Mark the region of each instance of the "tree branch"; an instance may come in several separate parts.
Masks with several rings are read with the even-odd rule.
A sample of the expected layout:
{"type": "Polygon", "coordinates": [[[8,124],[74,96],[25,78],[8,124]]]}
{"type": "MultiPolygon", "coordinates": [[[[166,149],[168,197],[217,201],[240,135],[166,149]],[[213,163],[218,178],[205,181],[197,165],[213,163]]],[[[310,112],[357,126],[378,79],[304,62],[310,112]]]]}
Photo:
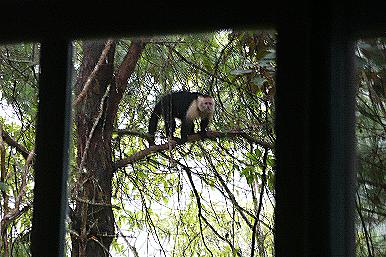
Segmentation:
{"type": "Polygon", "coordinates": [[[106,112],[111,124],[113,124],[115,120],[117,113],[118,107],[120,103],[128,84],[128,80],[134,71],[136,67],[137,63],[140,58],[146,44],[144,39],[137,39],[132,41],[130,46],[123,60],[118,68],[114,74],[114,80],[115,84],[111,91],[111,96],[109,99],[109,103],[106,112]]]}
{"type": "MultiPolygon", "coordinates": [[[[201,219],[203,219],[205,220],[204,216],[202,214],[202,210],[201,199],[193,181],[192,175],[190,170],[187,166],[183,165],[184,170],[185,170],[192,188],[194,194],[196,199],[198,211],[198,215],[200,231],[201,237],[204,245],[208,252],[213,256],[213,254],[211,250],[208,247],[206,243],[205,238],[203,234],[202,222],[201,219]]],[[[218,232],[214,229],[213,230],[214,232],[221,237],[218,232]]],[[[206,221],[206,225],[210,225],[209,222],[206,221]]]]}
{"type": "Polygon", "coordinates": [[[241,256],[241,254],[237,251],[236,250],[234,246],[231,241],[219,234],[219,233],[209,222],[202,213],[202,209],[201,200],[200,196],[196,188],[192,177],[192,173],[189,167],[184,165],[181,163],[177,161],[177,162],[185,171],[187,175],[197,202],[198,212],[199,222],[202,239],[204,244],[206,248],[211,254],[213,256],[212,252],[209,249],[206,245],[202,231],[202,227],[201,218],[205,223],[212,231],[215,235],[225,242],[229,243],[228,244],[235,253],[239,256],[241,256]]]}
{"type": "Polygon", "coordinates": [[[143,50],[145,46],[145,43],[143,39],[138,39],[140,40],[133,40],[121,64],[117,70],[115,74],[115,79],[117,84],[117,88],[118,94],[122,96],[124,91],[125,91],[127,85],[127,81],[133,72],[136,66],[137,62],[140,57],[143,50]]]}
{"type": "MultiPolygon", "coordinates": [[[[246,216],[244,212],[244,210],[238,203],[234,195],[228,187],[227,184],[222,177],[211,160],[207,155],[206,152],[205,152],[204,156],[211,169],[215,176],[219,181],[221,185],[225,191],[227,195],[227,197],[223,192],[224,197],[228,198],[236,208],[240,215],[246,223],[248,227],[252,229],[252,225],[251,223],[246,216]]],[[[246,213],[255,218],[251,213],[247,212],[246,213]]],[[[200,149],[204,152],[205,150],[206,149],[200,149]]]]}
{"type": "Polygon", "coordinates": [[[101,118],[103,113],[103,109],[105,101],[110,92],[110,85],[109,85],[106,90],[102,98],[99,106],[99,110],[98,115],[95,120],[92,127],[87,139],[85,147],[83,151],[81,161],[79,167],[79,172],[83,172],[83,168],[87,157],[89,148],[91,143],[91,140],[94,134],[94,132],[101,118]]]}
{"type": "MultiPolygon", "coordinates": [[[[265,148],[273,149],[273,146],[269,143],[259,140],[255,139],[249,135],[245,132],[238,130],[233,130],[228,132],[210,131],[207,132],[205,138],[203,138],[198,134],[189,135],[187,142],[191,142],[191,143],[199,141],[205,139],[214,140],[218,138],[227,138],[242,137],[252,143],[257,144],[265,148]]],[[[154,145],[133,154],[129,156],[114,163],[114,170],[125,167],[129,164],[131,164],[141,160],[153,153],[163,152],[164,150],[173,149],[178,145],[176,141],[171,141],[169,145],[169,143],[158,145],[154,145]]]]}
{"type": "Polygon", "coordinates": [[[265,148],[263,159],[263,168],[262,175],[261,190],[259,199],[259,203],[257,211],[255,220],[253,226],[252,232],[252,236],[251,257],[254,257],[255,247],[255,239],[257,231],[257,226],[259,219],[260,214],[262,207],[263,198],[266,181],[266,174],[267,162],[268,150],[265,148]]]}
{"type": "Polygon", "coordinates": [[[85,97],[90,88],[91,88],[92,82],[95,78],[101,66],[105,60],[108,53],[112,45],[115,43],[114,40],[111,39],[107,41],[104,49],[98,61],[93,70],[89,76],[82,90],[77,97],[73,103],[73,105],[74,107],[78,105],[85,97]]]}
{"type": "Polygon", "coordinates": [[[126,129],[118,129],[120,130],[116,130],[112,133],[115,133],[120,137],[127,135],[133,136],[137,136],[144,139],[148,140],[152,138],[151,137],[149,134],[137,131],[130,130],[126,129]]]}
{"type": "Polygon", "coordinates": [[[216,72],[212,73],[209,71],[201,67],[193,62],[189,60],[185,57],[182,54],[172,47],[169,47],[172,51],[174,53],[185,62],[190,65],[194,68],[214,78],[214,77],[223,82],[231,84],[233,83],[230,80],[226,79],[223,78],[216,75],[216,72]]]}
{"type": "Polygon", "coordinates": [[[27,161],[29,154],[30,156],[30,151],[26,150],[28,149],[24,147],[24,146],[20,144],[15,140],[4,130],[2,132],[2,137],[4,141],[5,142],[10,146],[15,148],[17,152],[19,152],[27,161]]]}

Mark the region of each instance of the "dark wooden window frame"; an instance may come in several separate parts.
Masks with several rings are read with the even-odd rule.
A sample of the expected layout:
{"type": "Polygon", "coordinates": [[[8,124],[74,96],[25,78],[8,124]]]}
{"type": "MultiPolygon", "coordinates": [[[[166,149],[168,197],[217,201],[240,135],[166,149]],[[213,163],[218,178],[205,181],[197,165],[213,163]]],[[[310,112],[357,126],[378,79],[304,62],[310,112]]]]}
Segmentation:
{"type": "Polygon", "coordinates": [[[35,179],[32,240],[32,253],[34,257],[64,255],[64,221],[66,213],[66,188],[71,107],[70,102],[71,91],[69,69],[72,40],[77,38],[168,33],[178,33],[227,28],[275,28],[278,32],[277,116],[276,120],[278,169],[276,177],[275,244],[276,256],[354,256],[354,217],[355,115],[355,91],[353,79],[353,43],[358,37],[371,36],[385,36],[385,19],[382,1],[375,0],[361,1],[364,3],[325,1],[290,1],[284,4],[273,1],[236,3],[232,2],[190,2],[170,3],[166,2],[90,1],[82,2],[70,1],[50,4],[39,0],[2,3],[0,40],[4,43],[26,41],[41,41],[41,72],[39,92],[39,108],[37,121],[35,179]]]}

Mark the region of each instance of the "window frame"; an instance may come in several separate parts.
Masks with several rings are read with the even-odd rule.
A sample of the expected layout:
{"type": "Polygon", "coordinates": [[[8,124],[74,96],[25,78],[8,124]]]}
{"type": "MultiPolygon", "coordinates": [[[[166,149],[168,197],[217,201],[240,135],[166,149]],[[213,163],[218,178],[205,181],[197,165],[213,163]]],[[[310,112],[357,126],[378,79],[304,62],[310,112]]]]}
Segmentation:
{"type": "Polygon", "coordinates": [[[37,120],[35,178],[32,242],[32,256],[64,256],[65,217],[67,210],[66,186],[68,165],[68,155],[71,114],[71,83],[70,79],[71,40],[77,38],[150,34],[191,32],[224,28],[275,28],[278,32],[278,68],[276,105],[277,159],[275,226],[275,256],[355,256],[354,224],[355,146],[355,88],[353,80],[353,41],[360,36],[384,36],[385,20],[381,0],[372,0],[365,3],[350,3],[350,8],[344,3],[301,1],[257,3],[258,9],[232,4],[228,6],[207,3],[173,4],[163,2],[151,3],[147,2],[139,3],[119,1],[87,1],[82,4],[69,1],[62,3],[47,3],[43,1],[4,2],[3,10],[7,10],[0,18],[2,25],[1,42],[30,41],[41,41],[41,72],[39,86],[39,108],[37,120]],[[131,11],[136,9],[145,10],[141,12],[131,11]]]}

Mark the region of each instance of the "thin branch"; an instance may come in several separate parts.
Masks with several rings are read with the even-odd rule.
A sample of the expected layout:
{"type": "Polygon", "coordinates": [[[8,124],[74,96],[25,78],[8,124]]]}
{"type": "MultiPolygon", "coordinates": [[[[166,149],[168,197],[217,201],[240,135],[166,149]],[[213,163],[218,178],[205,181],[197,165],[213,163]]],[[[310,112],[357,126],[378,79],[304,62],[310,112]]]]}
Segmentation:
{"type": "Polygon", "coordinates": [[[137,251],[136,247],[132,245],[129,243],[128,242],[128,246],[131,251],[134,255],[135,257],[139,257],[138,251],[137,251]]]}
{"type": "MultiPolygon", "coordinates": [[[[176,161],[185,171],[187,173],[188,177],[190,183],[197,202],[199,213],[198,213],[200,224],[200,229],[201,227],[201,218],[205,223],[212,231],[215,235],[225,242],[227,242],[230,247],[234,253],[236,250],[234,246],[231,241],[219,234],[219,233],[209,222],[202,214],[201,209],[202,211],[201,200],[201,199],[193,181],[191,169],[180,162],[176,161]]],[[[236,254],[240,257],[241,255],[237,250],[236,254]]],[[[204,246],[205,245],[206,246],[205,242],[203,237],[204,246]]],[[[209,251],[208,247],[207,250],[209,251]]]]}
{"type": "Polygon", "coordinates": [[[236,208],[247,225],[252,229],[253,226],[246,216],[243,209],[238,203],[235,197],[231,191],[226,184],[226,183],[219,173],[218,172],[216,168],[213,164],[211,160],[208,157],[207,159],[206,153],[204,156],[207,162],[210,165],[211,169],[216,177],[220,182],[221,186],[223,187],[232,203],[236,208]]]}
{"type": "Polygon", "coordinates": [[[96,242],[103,250],[104,252],[108,254],[108,255],[112,257],[111,252],[110,254],[109,249],[106,248],[96,237],[93,236],[87,240],[90,240],[96,242]]]}
{"type": "Polygon", "coordinates": [[[232,82],[227,79],[225,79],[216,75],[215,73],[212,73],[203,68],[199,66],[193,62],[189,60],[185,57],[179,52],[172,47],[167,46],[172,50],[173,54],[174,53],[185,62],[190,65],[194,68],[201,71],[202,72],[212,77],[216,77],[219,80],[225,83],[233,84],[232,83],[232,82]]]}
{"type": "Polygon", "coordinates": [[[372,252],[373,246],[372,248],[371,236],[370,236],[366,226],[366,223],[362,214],[361,210],[361,205],[360,198],[358,192],[357,193],[356,210],[357,210],[362,226],[365,236],[366,243],[369,257],[373,257],[374,256],[372,252]]]}
{"type": "Polygon", "coordinates": [[[120,137],[127,135],[133,136],[137,136],[144,139],[148,140],[152,138],[151,137],[149,134],[137,131],[130,130],[126,129],[118,129],[120,130],[116,130],[112,132],[115,133],[120,137]]]}
{"type": "Polygon", "coordinates": [[[163,246],[162,247],[161,241],[159,237],[154,223],[149,212],[143,192],[140,188],[138,184],[134,179],[129,176],[128,177],[133,183],[137,188],[140,194],[141,199],[143,206],[145,210],[145,214],[151,229],[153,229],[155,236],[162,251],[165,257],[167,256],[163,246]]]}
{"type": "Polygon", "coordinates": [[[109,207],[113,209],[122,209],[118,206],[107,203],[101,202],[96,202],[84,199],[78,197],[74,197],[73,199],[78,202],[85,203],[88,205],[98,206],[109,207]]]}
{"type": "Polygon", "coordinates": [[[24,213],[30,209],[32,205],[29,203],[26,205],[21,209],[15,209],[11,212],[9,214],[5,215],[2,221],[3,222],[5,222],[5,224],[9,224],[10,223],[20,216],[20,215],[24,213]]]}
{"type": "Polygon", "coordinates": [[[253,225],[252,234],[252,238],[251,255],[249,256],[254,257],[255,239],[257,231],[257,226],[260,214],[262,207],[263,197],[266,181],[266,175],[267,161],[268,151],[269,150],[265,149],[263,159],[263,167],[262,176],[261,189],[259,201],[259,205],[257,211],[255,220],[253,225]]]}
{"type": "MultiPolygon", "coordinates": [[[[31,151],[26,159],[26,161],[23,174],[21,176],[22,181],[18,195],[15,198],[14,207],[9,209],[9,196],[6,191],[7,190],[2,190],[3,206],[2,210],[3,216],[0,222],[0,235],[2,240],[4,240],[5,244],[8,244],[7,237],[7,226],[22,214],[32,207],[29,203],[21,209],[19,209],[20,205],[22,199],[25,194],[25,189],[27,185],[27,174],[32,161],[34,155],[34,151],[31,151]]],[[[0,122],[0,164],[1,162],[0,168],[1,172],[0,181],[4,183],[7,177],[5,165],[6,149],[4,143],[4,133],[2,124],[0,122]]],[[[11,139],[10,137],[7,139],[11,139]]]]}
{"type": "Polygon", "coordinates": [[[30,167],[35,154],[34,151],[31,151],[28,157],[24,166],[24,171],[22,175],[22,182],[20,188],[20,190],[15,202],[15,209],[17,209],[18,210],[23,196],[25,195],[25,190],[27,186],[27,176],[29,171],[29,167],[30,167]]]}
{"type": "Polygon", "coordinates": [[[89,76],[82,90],[77,97],[73,103],[73,107],[77,106],[86,96],[91,87],[92,83],[92,82],[95,78],[101,66],[105,60],[108,53],[112,45],[116,42],[113,41],[115,40],[109,39],[106,43],[104,50],[103,50],[99,59],[93,70],[89,76]]]}
{"type": "MultiPolygon", "coordinates": [[[[5,166],[6,158],[6,150],[5,145],[3,139],[3,126],[1,122],[0,125],[0,181],[1,183],[5,183],[6,177],[6,164],[5,166]]],[[[8,211],[8,206],[9,196],[6,190],[1,190],[1,194],[3,199],[3,203],[0,202],[1,205],[2,203],[2,212],[7,213],[8,211]]],[[[0,227],[0,235],[2,235],[2,227],[0,227]]]]}
{"type": "Polygon", "coordinates": [[[103,108],[105,100],[108,95],[110,91],[110,85],[108,85],[108,86],[105,93],[102,98],[101,101],[99,108],[99,112],[97,117],[93,125],[88,137],[85,148],[82,155],[81,162],[79,166],[79,170],[81,173],[86,159],[87,158],[87,154],[90,144],[90,143],[96,127],[98,125],[99,121],[102,116],[103,112],[103,108]]]}
{"type": "Polygon", "coordinates": [[[117,225],[116,224],[117,230],[118,228],[119,233],[125,242],[128,246],[130,250],[134,255],[134,257],[139,257],[138,251],[137,251],[136,247],[129,242],[126,237],[122,232],[119,226],[117,225]]]}
{"type": "MultiPolygon", "coordinates": [[[[183,167],[186,172],[188,176],[189,181],[191,185],[197,202],[198,212],[199,224],[200,228],[200,232],[202,239],[204,245],[208,252],[213,256],[213,254],[206,244],[205,238],[203,234],[202,222],[201,219],[205,219],[202,214],[202,210],[201,199],[193,181],[191,172],[189,168],[187,166],[183,165],[183,167]]],[[[209,225],[209,224],[207,221],[206,223],[209,225]]]]}
{"type": "Polygon", "coordinates": [[[214,84],[214,80],[217,76],[218,70],[218,68],[222,58],[229,46],[231,46],[236,38],[237,37],[233,34],[232,33],[231,39],[229,39],[228,43],[223,47],[218,58],[217,59],[214,65],[213,71],[213,75],[211,81],[209,85],[210,85],[210,92],[212,89],[214,84]]]}

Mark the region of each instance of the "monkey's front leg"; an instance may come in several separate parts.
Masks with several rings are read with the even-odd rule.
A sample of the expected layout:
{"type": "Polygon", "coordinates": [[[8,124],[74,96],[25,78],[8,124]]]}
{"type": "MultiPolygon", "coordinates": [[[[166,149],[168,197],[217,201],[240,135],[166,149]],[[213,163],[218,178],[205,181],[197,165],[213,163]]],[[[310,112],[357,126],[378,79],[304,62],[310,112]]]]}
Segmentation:
{"type": "Polygon", "coordinates": [[[182,122],[181,127],[181,138],[179,143],[185,143],[187,140],[187,136],[193,134],[194,132],[194,123],[192,121],[186,120],[182,122]]]}
{"type": "Polygon", "coordinates": [[[207,118],[202,118],[201,122],[200,123],[200,134],[201,138],[205,138],[207,136],[206,131],[207,126],[208,128],[209,123],[209,119],[207,118]]]}

